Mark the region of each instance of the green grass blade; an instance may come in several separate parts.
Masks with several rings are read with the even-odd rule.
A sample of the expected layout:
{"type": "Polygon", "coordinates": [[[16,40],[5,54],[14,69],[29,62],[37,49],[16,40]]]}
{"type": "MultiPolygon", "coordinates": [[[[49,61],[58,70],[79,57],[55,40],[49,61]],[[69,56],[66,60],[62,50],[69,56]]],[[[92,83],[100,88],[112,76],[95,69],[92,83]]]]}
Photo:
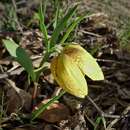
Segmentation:
{"type": "Polygon", "coordinates": [[[96,122],[95,121],[96,127],[95,125],[94,130],[97,130],[97,127],[102,123],[105,129],[106,129],[106,121],[104,117],[97,117],[96,122]]]}
{"type": "Polygon", "coordinates": [[[38,117],[43,111],[47,109],[47,107],[53,103],[57,100],[63,95],[65,94],[65,91],[61,92],[58,96],[53,97],[49,102],[40,106],[39,109],[32,112],[32,117],[31,121],[32,121],[38,117]]]}
{"type": "MultiPolygon", "coordinates": [[[[40,28],[43,34],[43,36],[45,40],[45,46],[48,47],[48,34],[46,26],[44,21],[45,17],[44,19],[45,13],[44,15],[46,6],[44,8],[44,12],[43,10],[42,3],[40,4],[39,13],[38,11],[39,16],[40,28]]],[[[46,2],[45,1],[45,3],[46,3],[46,2]]]]}
{"type": "Polygon", "coordinates": [[[89,15],[87,14],[88,15],[84,14],[86,15],[81,16],[71,23],[71,24],[68,28],[66,32],[66,33],[61,40],[61,42],[59,43],[63,44],[66,40],[70,34],[78,24],[79,23],[87,16],[89,15]]]}
{"type": "Polygon", "coordinates": [[[59,0],[55,0],[55,4],[54,2],[55,8],[55,14],[53,26],[54,28],[55,29],[58,23],[59,13],[59,0]]]}
{"type": "Polygon", "coordinates": [[[43,10],[43,15],[45,16],[47,5],[48,0],[41,0],[45,3],[44,4],[43,7],[44,5],[43,10]]]}
{"type": "Polygon", "coordinates": [[[60,20],[52,35],[50,43],[51,48],[52,47],[57,43],[59,35],[60,35],[61,31],[63,31],[68,21],[73,15],[76,10],[77,6],[77,5],[73,7],[74,8],[69,9],[68,13],[60,20]]]}
{"type": "Polygon", "coordinates": [[[23,48],[22,48],[12,40],[11,39],[9,40],[3,40],[5,46],[12,57],[14,57],[16,61],[20,63],[23,68],[24,66],[24,68],[28,73],[31,77],[34,82],[36,78],[35,75],[31,59],[29,57],[23,48]]]}
{"type": "Polygon", "coordinates": [[[96,127],[95,125],[94,130],[97,130],[97,128],[101,122],[102,121],[102,117],[97,117],[96,122],[95,121],[96,127]]]}

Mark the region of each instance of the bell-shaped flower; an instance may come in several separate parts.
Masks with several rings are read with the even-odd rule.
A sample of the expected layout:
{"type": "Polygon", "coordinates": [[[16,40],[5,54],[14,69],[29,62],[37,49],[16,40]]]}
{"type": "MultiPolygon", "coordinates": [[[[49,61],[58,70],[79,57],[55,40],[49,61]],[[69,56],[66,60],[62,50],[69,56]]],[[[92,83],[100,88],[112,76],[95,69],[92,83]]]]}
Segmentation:
{"type": "Polygon", "coordinates": [[[51,65],[51,71],[54,78],[60,86],[61,87],[66,91],[71,94],[78,97],[83,98],[88,94],[88,89],[86,80],[84,76],[85,74],[90,78],[93,80],[103,80],[104,78],[103,74],[101,69],[96,61],[96,59],[91,56],[88,52],[79,45],[75,44],[72,44],[65,46],[63,50],[61,52],[57,57],[53,58],[51,65]]]}

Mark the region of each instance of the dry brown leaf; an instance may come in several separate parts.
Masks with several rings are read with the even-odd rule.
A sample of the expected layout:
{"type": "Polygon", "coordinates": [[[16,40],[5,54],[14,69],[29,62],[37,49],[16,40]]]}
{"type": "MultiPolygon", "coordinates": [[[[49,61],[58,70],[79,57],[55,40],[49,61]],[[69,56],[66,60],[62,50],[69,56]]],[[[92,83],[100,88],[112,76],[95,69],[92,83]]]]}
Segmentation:
{"type": "MultiPolygon", "coordinates": [[[[59,121],[64,120],[68,118],[70,114],[70,111],[69,110],[65,105],[58,102],[56,102],[54,103],[47,108],[48,109],[44,111],[39,117],[40,119],[44,119],[45,121],[53,123],[57,122],[61,122],[59,121]]],[[[46,100],[44,100],[39,106],[48,102],[50,100],[48,99],[46,100]]]]}
{"type": "Polygon", "coordinates": [[[31,95],[25,91],[17,87],[16,86],[14,82],[10,80],[7,79],[6,81],[6,85],[5,87],[6,89],[7,101],[8,99],[7,104],[7,111],[9,114],[15,112],[16,112],[21,109],[26,110],[24,111],[29,111],[31,107],[31,103],[32,99],[31,95]]]}
{"type": "Polygon", "coordinates": [[[38,130],[40,129],[33,126],[29,125],[26,125],[22,127],[17,127],[11,130],[38,130]]]}
{"type": "Polygon", "coordinates": [[[16,128],[11,130],[34,130],[36,129],[32,129],[24,128],[16,128]]]}

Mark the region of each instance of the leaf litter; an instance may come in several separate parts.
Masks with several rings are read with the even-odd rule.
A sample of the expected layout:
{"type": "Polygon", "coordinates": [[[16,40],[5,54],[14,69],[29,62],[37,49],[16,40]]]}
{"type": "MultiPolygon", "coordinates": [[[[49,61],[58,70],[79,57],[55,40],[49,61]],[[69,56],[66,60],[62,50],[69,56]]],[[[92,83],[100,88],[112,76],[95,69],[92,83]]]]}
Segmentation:
{"type": "MultiPolygon", "coordinates": [[[[91,52],[97,59],[99,63],[102,67],[105,77],[105,81],[98,81],[94,82],[87,78],[88,82],[89,90],[89,96],[91,97],[95,104],[95,106],[93,104],[87,99],[84,100],[78,99],[66,93],[59,102],[57,106],[52,106],[51,110],[48,115],[48,109],[41,119],[38,119],[38,123],[30,124],[28,126],[29,121],[23,116],[32,111],[32,103],[31,90],[28,88],[32,88],[33,84],[26,84],[27,80],[27,75],[22,68],[20,71],[17,71],[22,67],[18,66],[18,70],[13,70],[12,68],[16,66],[13,63],[12,59],[8,60],[7,53],[1,43],[0,62],[0,75],[6,74],[6,77],[1,78],[0,85],[3,89],[0,91],[4,91],[6,95],[5,97],[6,101],[3,109],[7,112],[5,117],[0,122],[0,127],[4,129],[15,130],[24,130],[28,129],[33,130],[33,129],[38,130],[42,129],[47,130],[61,129],[62,130],[84,130],[93,129],[93,127],[98,130],[123,130],[130,129],[129,123],[130,117],[130,107],[129,109],[130,93],[129,85],[130,77],[130,55],[127,51],[120,48],[119,41],[116,30],[111,25],[109,20],[109,16],[103,13],[96,13],[89,18],[81,23],[76,31],[77,34],[76,41],[80,43],[83,47],[91,52]],[[57,121],[52,121],[48,120],[49,116],[52,113],[57,114],[57,110],[59,115],[66,111],[66,109],[72,113],[68,114],[68,118],[63,120],[63,118],[57,121]],[[96,121],[100,116],[103,121],[96,125],[96,121]],[[58,111],[60,107],[58,105],[62,105],[62,112],[58,111]],[[12,73],[6,73],[10,68],[12,73]],[[101,109],[97,111],[96,105],[101,109]],[[104,115],[99,112],[103,112],[105,113],[104,115]],[[12,113],[16,113],[15,117],[12,113]]],[[[34,59],[34,61],[41,58],[39,53],[42,53],[41,46],[42,39],[40,34],[38,30],[33,29],[30,31],[25,31],[21,41],[21,46],[27,50],[30,55],[39,56],[38,58],[34,59]],[[31,43],[38,43],[34,44],[31,43]]],[[[43,102],[50,98],[53,94],[57,86],[51,81],[52,79],[51,75],[47,73],[47,75],[41,75],[39,82],[39,92],[36,97],[36,105],[40,104],[43,99],[43,102]]]]}

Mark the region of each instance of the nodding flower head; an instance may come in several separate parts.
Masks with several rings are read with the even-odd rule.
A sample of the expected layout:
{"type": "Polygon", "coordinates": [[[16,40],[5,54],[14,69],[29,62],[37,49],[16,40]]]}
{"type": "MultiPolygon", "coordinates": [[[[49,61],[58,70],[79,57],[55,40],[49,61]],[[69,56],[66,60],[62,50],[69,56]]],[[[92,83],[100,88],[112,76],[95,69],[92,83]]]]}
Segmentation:
{"type": "Polygon", "coordinates": [[[66,45],[58,56],[53,58],[51,64],[51,70],[52,74],[59,85],[61,87],[67,92],[73,95],[78,97],[83,98],[88,94],[88,89],[86,80],[84,76],[86,75],[93,80],[103,80],[104,78],[102,71],[95,58],[90,55],[86,50],[79,45],[77,44],[69,44],[71,45],[66,45]]]}

